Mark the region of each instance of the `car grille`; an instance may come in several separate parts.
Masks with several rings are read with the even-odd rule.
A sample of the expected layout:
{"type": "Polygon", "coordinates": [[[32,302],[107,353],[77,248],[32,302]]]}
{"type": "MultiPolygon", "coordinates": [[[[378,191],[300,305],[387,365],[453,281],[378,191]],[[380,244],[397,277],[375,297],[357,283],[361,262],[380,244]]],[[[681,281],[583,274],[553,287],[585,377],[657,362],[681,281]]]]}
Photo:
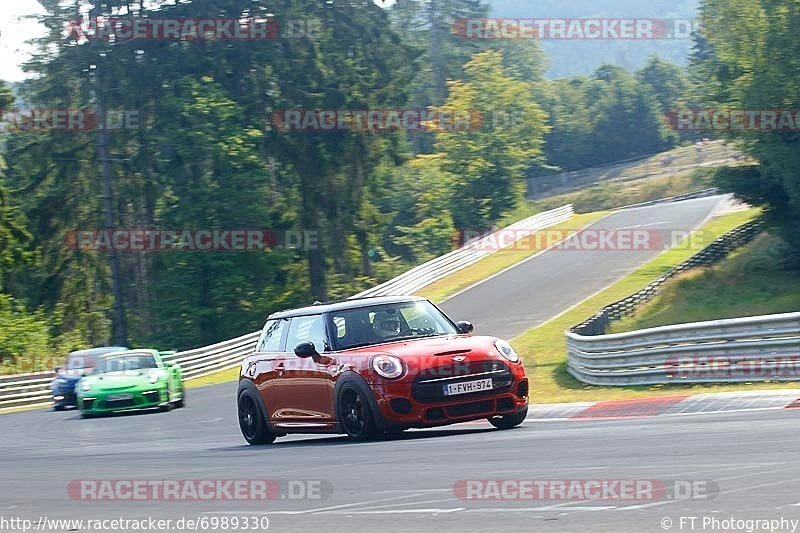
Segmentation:
{"type": "Polygon", "coordinates": [[[415,400],[422,403],[440,402],[447,400],[459,401],[467,399],[493,395],[507,391],[512,387],[513,377],[509,368],[502,361],[482,361],[442,366],[424,371],[414,379],[412,386],[412,395],[415,400]],[[472,381],[491,377],[493,386],[491,390],[451,396],[444,396],[444,386],[449,384],[472,381]]]}
{"type": "Polygon", "coordinates": [[[105,400],[104,404],[106,408],[112,408],[110,409],[118,408],[131,407],[136,405],[136,401],[132,398],[131,399],[113,400],[105,400]]]}
{"type": "Polygon", "coordinates": [[[456,419],[481,415],[491,415],[500,412],[508,412],[513,411],[516,407],[513,399],[509,397],[505,397],[497,399],[487,399],[429,408],[425,413],[425,417],[428,421],[435,422],[444,421],[448,419],[456,419]]]}

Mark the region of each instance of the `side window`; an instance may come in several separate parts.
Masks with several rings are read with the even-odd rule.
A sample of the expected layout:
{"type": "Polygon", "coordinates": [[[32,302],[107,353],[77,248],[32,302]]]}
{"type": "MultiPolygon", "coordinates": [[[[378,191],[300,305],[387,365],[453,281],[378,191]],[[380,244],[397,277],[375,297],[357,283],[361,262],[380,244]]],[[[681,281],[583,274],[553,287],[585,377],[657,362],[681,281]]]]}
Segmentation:
{"type": "Polygon", "coordinates": [[[258,344],[257,349],[258,352],[277,352],[281,351],[281,339],[287,323],[285,319],[267,321],[258,344]]]}
{"type": "Polygon", "coordinates": [[[297,344],[308,341],[313,342],[317,351],[321,353],[325,351],[326,348],[324,324],[322,315],[313,315],[311,316],[302,316],[292,318],[289,328],[286,350],[292,352],[297,344]]]}

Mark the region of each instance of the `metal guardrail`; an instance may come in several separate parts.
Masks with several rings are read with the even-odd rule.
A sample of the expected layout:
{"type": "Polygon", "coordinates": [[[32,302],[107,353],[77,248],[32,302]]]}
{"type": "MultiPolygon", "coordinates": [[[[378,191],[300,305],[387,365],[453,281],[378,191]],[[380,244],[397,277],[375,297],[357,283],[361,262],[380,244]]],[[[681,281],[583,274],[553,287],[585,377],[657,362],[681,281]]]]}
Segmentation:
{"type": "Polygon", "coordinates": [[[730,148],[722,141],[712,141],[698,151],[695,145],[681,147],[665,152],[645,155],[582,169],[541,175],[529,178],[527,196],[530,200],[579,190],[606,182],[623,182],[661,175],[680,173],[696,168],[711,167],[729,164],[736,164],[740,163],[739,152],[730,148]],[[672,158],[668,162],[664,162],[664,156],[672,158]]]}
{"type": "Polygon", "coordinates": [[[718,188],[714,187],[664,198],[632,204],[620,207],[609,209],[612,211],[643,207],[659,204],[682,201],[691,199],[695,199],[718,195],[720,192],[718,188]]]}
{"type": "Polygon", "coordinates": [[[594,385],[619,386],[687,383],[778,381],[800,381],[800,312],[673,325],[615,334],[605,334],[611,321],[627,316],[639,306],[654,297],[665,282],[677,274],[693,267],[712,264],[755,237],[760,231],[760,221],[752,221],[726,234],[694,256],[630,297],[610,305],[588,320],[567,332],[568,372],[579,381],[594,385]]]}
{"type": "MultiPolygon", "coordinates": [[[[495,251],[496,247],[484,246],[495,242],[491,235],[474,242],[467,243],[461,248],[410,270],[399,276],[353,297],[412,294],[423,287],[472,264],[495,251]]],[[[179,363],[185,379],[199,378],[212,373],[237,367],[248,353],[252,352],[261,332],[257,331],[245,335],[208,346],[177,352],[163,356],[165,361],[179,363]]],[[[49,403],[51,399],[50,384],[54,376],[51,371],[34,374],[21,374],[0,376],[0,409],[49,403]]],[[[568,205],[535,215],[509,226],[500,231],[513,231],[515,235],[523,236],[523,230],[534,231],[566,221],[573,215],[573,205],[568,205]]],[[[508,241],[507,246],[514,244],[508,241]]]]}
{"type": "MultiPolygon", "coordinates": [[[[386,295],[406,295],[411,294],[432,283],[473,264],[498,250],[495,233],[465,244],[460,248],[416,267],[393,279],[353,296],[352,298],[386,295]]],[[[500,231],[522,236],[525,231],[536,231],[565,221],[572,217],[574,212],[572,204],[568,204],[559,208],[538,214],[516,223],[512,224],[500,231]]],[[[505,247],[511,246],[514,242],[505,242],[505,247]]]]}

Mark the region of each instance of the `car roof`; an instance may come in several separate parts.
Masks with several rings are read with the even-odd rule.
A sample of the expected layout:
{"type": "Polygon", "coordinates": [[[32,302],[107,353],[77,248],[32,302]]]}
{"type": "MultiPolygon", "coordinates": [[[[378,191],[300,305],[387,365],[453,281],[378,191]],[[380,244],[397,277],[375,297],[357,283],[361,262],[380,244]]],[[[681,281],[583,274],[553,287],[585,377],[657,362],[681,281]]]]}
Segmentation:
{"type": "Polygon", "coordinates": [[[282,311],[269,315],[268,319],[291,318],[291,317],[313,315],[349,309],[365,307],[377,305],[421,301],[429,301],[425,298],[416,296],[381,296],[375,297],[356,298],[338,301],[322,303],[295,309],[282,311]]]}
{"type": "Polygon", "coordinates": [[[99,347],[75,351],[69,353],[70,356],[79,356],[83,357],[90,356],[100,356],[108,353],[120,351],[125,351],[129,349],[127,347],[113,346],[108,346],[106,347],[99,347]]]}
{"type": "Polygon", "coordinates": [[[122,350],[118,350],[104,353],[98,357],[102,358],[122,355],[130,356],[143,355],[157,355],[159,351],[151,349],[126,349],[122,350]]]}

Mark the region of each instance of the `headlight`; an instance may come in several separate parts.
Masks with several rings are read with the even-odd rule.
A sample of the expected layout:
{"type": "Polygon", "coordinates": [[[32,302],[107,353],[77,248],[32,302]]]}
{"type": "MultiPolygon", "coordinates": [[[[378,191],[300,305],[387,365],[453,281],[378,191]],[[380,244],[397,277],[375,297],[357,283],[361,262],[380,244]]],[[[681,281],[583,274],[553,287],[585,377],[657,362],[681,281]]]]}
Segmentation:
{"type": "Polygon", "coordinates": [[[508,342],[499,339],[494,342],[496,348],[504,358],[508,360],[513,363],[517,363],[521,360],[518,355],[508,342]]]}
{"type": "Polygon", "coordinates": [[[153,384],[157,383],[161,376],[160,372],[155,371],[151,371],[148,375],[149,381],[149,383],[153,384]]]}
{"type": "Polygon", "coordinates": [[[81,383],[81,390],[85,392],[89,391],[91,388],[91,384],[87,382],[88,383],[81,383]]]}
{"type": "Polygon", "coordinates": [[[394,379],[400,377],[404,372],[403,365],[399,358],[391,355],[377,355],[371,359],[371,366],[374,371],[381,376],[388,379],[394,379]]]}

